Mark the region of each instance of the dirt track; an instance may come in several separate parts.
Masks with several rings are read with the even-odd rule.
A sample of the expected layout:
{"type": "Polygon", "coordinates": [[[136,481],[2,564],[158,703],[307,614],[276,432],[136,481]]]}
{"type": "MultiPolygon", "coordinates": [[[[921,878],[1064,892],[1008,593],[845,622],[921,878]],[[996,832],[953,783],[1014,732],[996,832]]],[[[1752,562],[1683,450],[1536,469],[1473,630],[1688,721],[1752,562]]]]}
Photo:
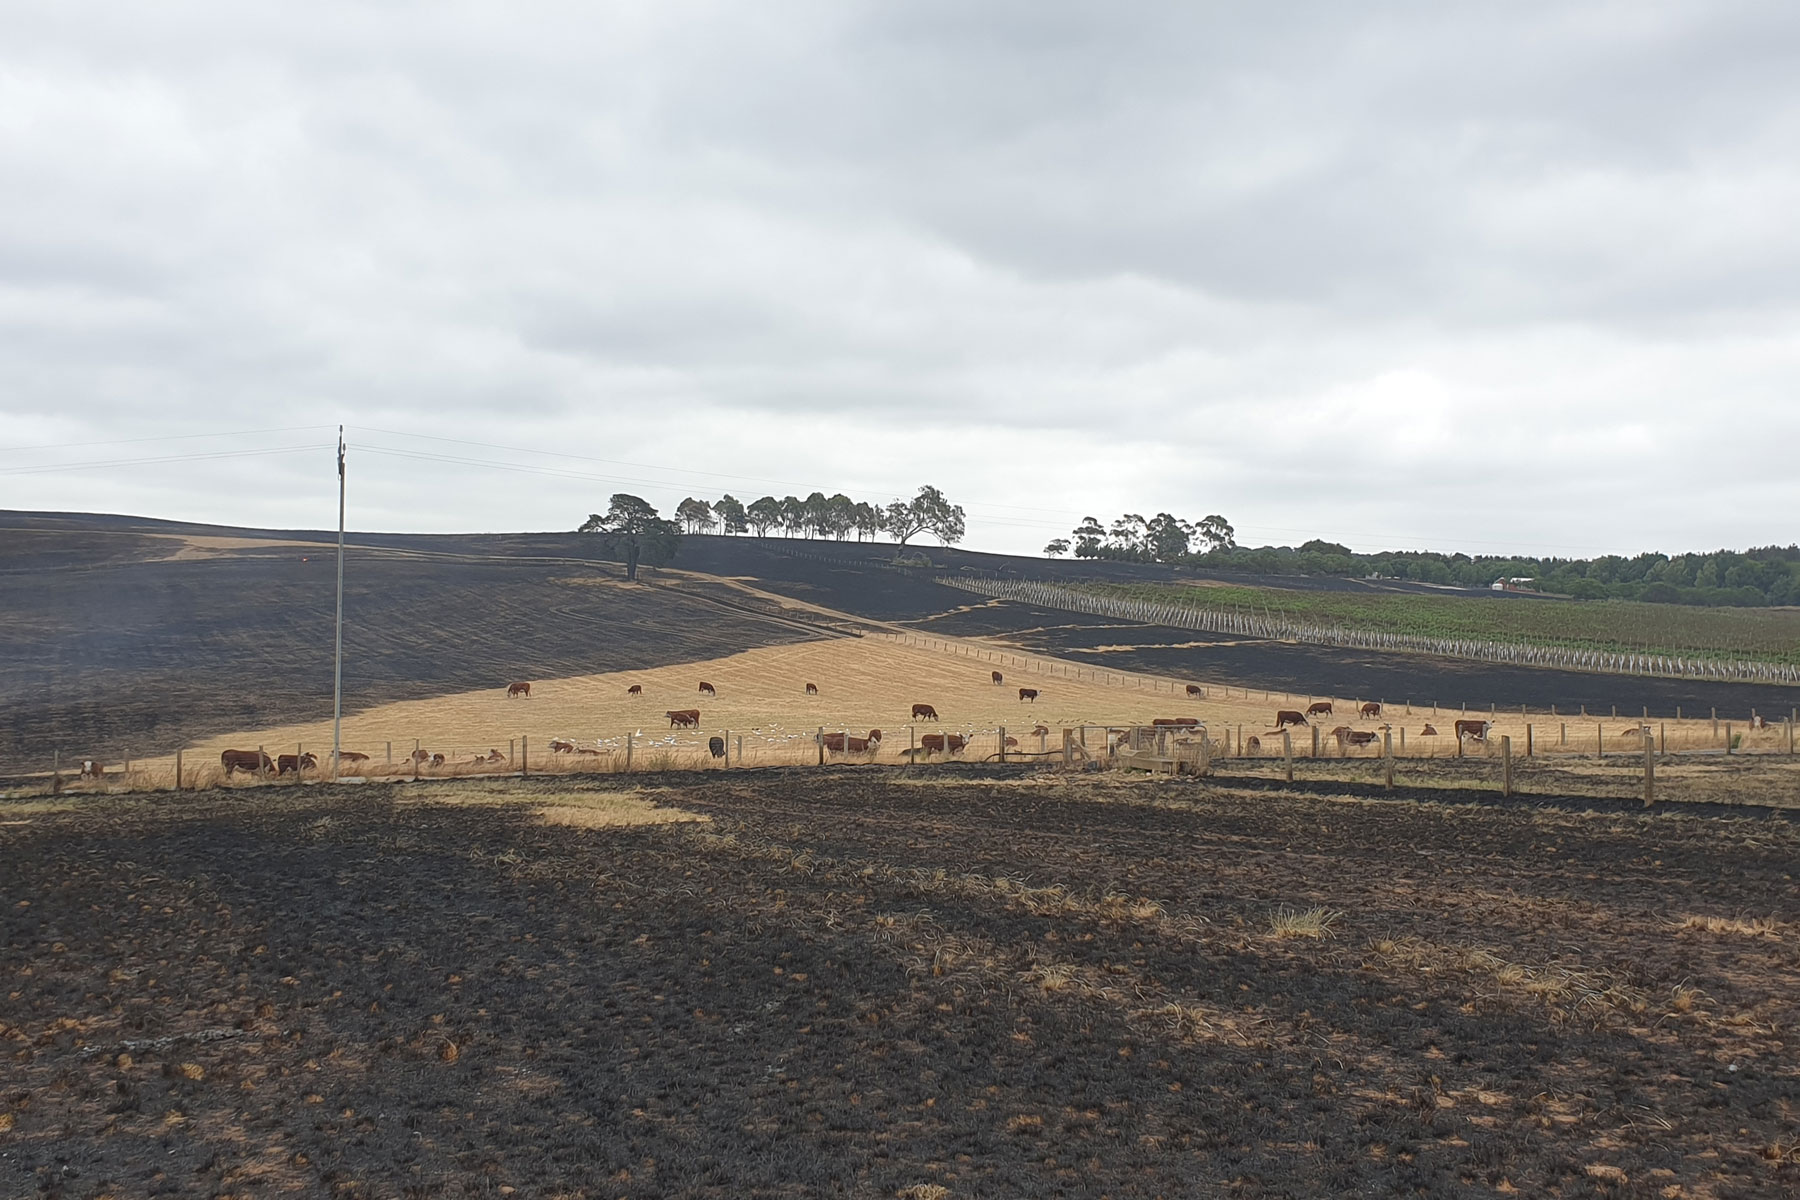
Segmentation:
{"type": "MultiPolygon", "coordinates": [[[[105,802],[64,812],[0,809],[0,935],[10,976],[1,998],[0,1194],[441,1195],[731,1196],[910,1195],[1315,1196],[1330,1194],[1768,1196],[1793,1193],[1800,1089],[1791,1036],[1800,1015],[1800,834],[1783,822],[1327,800],[1166,782],[904,779],[867,770],[677,779],[653,799],[712,819],[710,825],[594,830],[547,825],[484,791],[366,787],[345,795],[105,802]],[[1318,906],[1336,913],[1322,938],[1277,936],[1274,918],[1318,906]]],[[[563,782],[525,790],[525,803],[572,803],[582,791],[563,782]]]]}

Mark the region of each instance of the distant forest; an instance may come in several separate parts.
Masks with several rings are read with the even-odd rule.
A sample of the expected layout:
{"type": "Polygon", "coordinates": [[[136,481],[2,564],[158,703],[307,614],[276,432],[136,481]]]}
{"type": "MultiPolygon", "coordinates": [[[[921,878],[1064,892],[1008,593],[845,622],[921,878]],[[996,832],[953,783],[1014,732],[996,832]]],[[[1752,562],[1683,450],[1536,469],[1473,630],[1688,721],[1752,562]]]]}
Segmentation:
{"type": "Polygon", "coordinates": [[[1582,599],[1628,599],[1654,603],[1747,607],[1800,604],[1800,545],[1668,555],[1650,551],[1633,557],[1610,555],[1591,559],[1478,556],[1420,551],[1389,551],[1361,554],[1335,543],[1315,539],[1298,546],[1238,547],[1231,524],[1215,514],[1194,525],[1164,513],[1148,519],[1128,513],[1108,527],[1089,517],[1073,531],[1073,540],[1055,539],[1044,550],[1053,557],[1073,551],[1077,557],[1163,563],[1227,572],[1397,579],[1470,588],[1489,588],[1498,581],[1527,580],[1526,589],[1582,599]]]}

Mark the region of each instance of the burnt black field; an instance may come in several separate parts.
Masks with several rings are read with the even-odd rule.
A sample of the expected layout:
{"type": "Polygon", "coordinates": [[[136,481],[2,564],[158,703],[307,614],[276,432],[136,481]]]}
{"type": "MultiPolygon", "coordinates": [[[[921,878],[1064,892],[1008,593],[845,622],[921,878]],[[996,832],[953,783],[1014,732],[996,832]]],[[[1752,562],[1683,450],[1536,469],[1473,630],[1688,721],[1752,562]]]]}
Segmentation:
{"type": "Polygon", "coordinates": [[[1800,971],[1795,827],[1787,821],[1364,801],[1182,781],[1028,777],[1016,768],[971,778],[852,768],[670,776],[647,796],[710,823],[598,829],[545,825],[533,806],[573,803],[616,780],[403,785],[103,798],[45,809],[1,803],[0,1195],[63,1200],[113,1196],[548,1197],[1341,1197],[1350,1195],[1772,1198],[1796,1194],[1800,971]],[[1283,913],[1329,913],[1316,935],[1283,933],[1283,913]]]}
{"type": "MultiPolygon", "coordinates": [[[[346,710],[534,679],[698,661],[763,646],[854,632],[866,622],[886,622],[945,635],[987,637],[1076,661],[1254,689],[1459,705],[1638,713],[1783,713],[1800,701],[1800,689],[1670,681],[1496,666],[1428,657],[1251,641],[999,602],[939,582],[970,575],[1057,580],[1168,580],[1175,572],[1161,566],[1016,558],[926,546],[906,549],[930,565],[897,566],[895,546],[776,538],[686,537],[671,571],[644,570],[641,586],[623,588],[620,565],[596,560],[591,539],[575,534],[418,535],[353,533],[346,571],[346,710]],[[843,619],[792,610],[690,573],[745,580],[758,589],[847,614],[843,619]]],[[[324,717],[330,712],[334,534],[238,529],[83,514],[0,513],[0,777],[48,769],[53,758],[147,756],[213,733],[324,717]],[[299,543],[230,548],[205,557],[171,558],[180,545],[170,534],[299,543]]],[[[1248,578],[1238,582],[1366,590],[1362,581],[1248,578]]]]}

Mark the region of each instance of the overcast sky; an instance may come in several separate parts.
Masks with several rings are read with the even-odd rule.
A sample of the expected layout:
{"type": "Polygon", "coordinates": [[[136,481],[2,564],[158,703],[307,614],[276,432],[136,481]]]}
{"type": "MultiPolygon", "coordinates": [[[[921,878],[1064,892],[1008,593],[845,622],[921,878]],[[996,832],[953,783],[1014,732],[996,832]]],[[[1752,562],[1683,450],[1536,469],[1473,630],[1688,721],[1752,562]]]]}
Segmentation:
{"type": "Polygon", "coordinates": [[[336,520],[330,425],[352,425],[352,527],[421,530],[569,529],[621,489],[670,509],[685,495],[828,492],[883,501],[933,482],[969,510],[969,547],[1032,552],[1085,516],[1224,513],[1244,541],[1577,554],[1794,542],[1800,513],[1800,5],[1779,2],[1134,4],[1130,2],[543,3],[11,2],[0,21],[0,507],[117,511],[234,524],[323,526],[336,520]]]}

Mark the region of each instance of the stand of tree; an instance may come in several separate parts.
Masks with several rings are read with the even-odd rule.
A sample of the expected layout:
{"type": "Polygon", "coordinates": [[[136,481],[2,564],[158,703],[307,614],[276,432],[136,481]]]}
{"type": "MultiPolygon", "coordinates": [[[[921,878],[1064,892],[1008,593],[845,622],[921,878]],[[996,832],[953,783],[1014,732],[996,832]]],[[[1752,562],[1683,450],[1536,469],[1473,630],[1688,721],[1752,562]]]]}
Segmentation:
{"type": "Polygon", "coordinates": [[[767,495],[747,505],[728,494],[713,502],[690,497],[678,504],[675,516],[688,533],[721,532],[728,535],[751,533],[761,538],[777,531],[786,536],[808,536],[846,541],[853,533],[858,541],[871,540],[884,533],[901,545],[927,531],[947,546],[961,541],[967,529],[963,507],[950,503],[938,488],[925,484],[911,501],[898,499],[883,505],[854,500],[842,493],[828,497],[817,491],[802,500],[791,495],[781,500],[767,495]]]}
{"type": "Polygon", "coordinates": [[[622,493],[611,496],[607,514],[591,514],[578,528],[576,532],[597,535],[599,557],[626,564],[627,580],[636,580],[640,562],[653,568],[666,565],[673,560],[679,547],[680,531],[676,523],[662,518],[654,507],[640,497],[622,493]]]}
{"type": "Polygon", "coordinates": [[[1044,548],[1051,558],[1073,551],[1077,557],[1163,563],[1258,575],[1285,574],[1391,579],[1483,589],[1499,582],[1527,590],[1582,599],[1620,599],[1705,606],[1756,606],[1800,604],[1800,546],[1777,546],[1673,555],[1649,552],[1632,557],[1606,556],[1590,559],[1449,554],[1425,551],[1357,553],[1342,545],[1316,539],[1297,546],[1239,547],[1230,524],[1217,514],[1191,524],[1164,512],[1151,519],[1128,513],[1106,527],[1090,516],[1072,532],[1072,539],[1056,539],[1044,548]]]}

